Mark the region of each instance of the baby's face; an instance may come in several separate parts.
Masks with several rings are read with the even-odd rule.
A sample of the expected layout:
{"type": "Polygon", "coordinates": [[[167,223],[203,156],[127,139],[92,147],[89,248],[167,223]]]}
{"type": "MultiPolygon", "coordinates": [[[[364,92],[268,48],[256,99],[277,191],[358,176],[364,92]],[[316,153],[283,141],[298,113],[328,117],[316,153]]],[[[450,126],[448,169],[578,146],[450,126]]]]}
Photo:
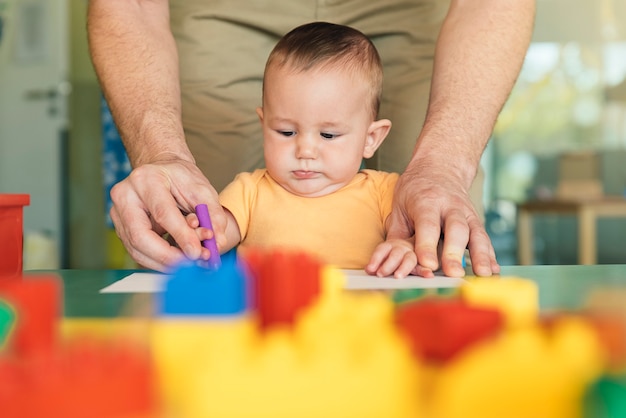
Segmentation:
{"type": "Polygon", "coordinates": [[[358,74],[351,75],[346,71],[335,68],[317,68],[305,71],[294,71],[287,67],[281,68],[273,67],[266,73],[263,109],[259,111],[263,127],[265,163],[270,175],[287,190],[297,195],[307,197],[318,197],[334,192],[349,183],[359,169],[363,158],[369,158],[373,152],[367,149],[368,128],[373,121],[371,110],[371,96],[366,81],[358,74]]]}

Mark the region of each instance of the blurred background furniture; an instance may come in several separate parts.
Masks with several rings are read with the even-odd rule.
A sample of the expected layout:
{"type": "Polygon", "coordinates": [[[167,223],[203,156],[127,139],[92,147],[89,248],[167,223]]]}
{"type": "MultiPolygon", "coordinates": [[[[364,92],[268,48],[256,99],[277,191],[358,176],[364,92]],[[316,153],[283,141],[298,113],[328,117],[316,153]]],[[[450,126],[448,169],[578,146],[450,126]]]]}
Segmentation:
{"type": "Polygon", "coordinates": [[[590,265],[597,263],[597,222],[600,217],[607,217],[626,218],[626,199],[618,196],[608,196],[598,198],[579,200],[565,200],[557,199],[529,201],[518,205],[518,221],[517,225],[518,241],[518,260],[520,265],[533,265],[533,230],[532,226],[533,216],[541,214],[572,215],[576,217],[578,228],[578,264],[590,265]]]}
{"type": "Polygon", "coordinates": [[[520,265],[529,265],[534,263],[533,238],[533,216],[541,214],[568,215],[576,217],[577,226],[578,264],[597,264],[597,222],[600,217],[626,218],[626,199],[622,196],[605,196],[603,191],[602,174],[602,162],[599,154],[592,152],[578,152],[574,153],[565,153],[559,157],[558,180],[555,196],[547,199],[529,200],[518,205],[518,217],[517,221],[518,237],[518,260],[520,265]]]}

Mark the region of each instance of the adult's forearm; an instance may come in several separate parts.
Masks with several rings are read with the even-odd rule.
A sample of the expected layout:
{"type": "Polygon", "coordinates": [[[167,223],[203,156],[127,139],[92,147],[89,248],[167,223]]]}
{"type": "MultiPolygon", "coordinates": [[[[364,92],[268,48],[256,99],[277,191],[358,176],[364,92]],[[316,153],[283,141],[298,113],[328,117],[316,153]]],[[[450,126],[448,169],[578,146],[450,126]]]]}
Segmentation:
{"type": "Polygon", "coordinates": [[[417,145],[414,160],[431,161],[447,165],[468,187],[475,176],[482,152],[492,132],[497,117],[510,93],[521,68],[531,37],[534,22],[535,0],[452,0],[449,12],[442,26],[436,49],[429,108],[424,126],[417,145]]]}
{"type": "Polygon", "coordinates": [[[181,118],[181,107],[177,50],[169,25],[169,6],[167,0],[152,1],[130,0],[90,0],[88,14],[88,31],[91,56],[99,80],[123,140],[133,167],[154,161],[178,158],[194,161],[185,142],[181,118]]]}

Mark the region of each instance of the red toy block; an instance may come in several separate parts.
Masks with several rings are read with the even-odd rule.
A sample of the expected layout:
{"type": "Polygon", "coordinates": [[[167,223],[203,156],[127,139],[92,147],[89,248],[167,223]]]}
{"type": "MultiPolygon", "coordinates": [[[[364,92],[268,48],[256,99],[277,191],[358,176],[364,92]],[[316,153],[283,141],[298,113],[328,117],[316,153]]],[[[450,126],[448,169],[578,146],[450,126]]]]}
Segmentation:
{"type": "Polygon", "coordinates": [[[605,350],[607,357],[608,365],[611,370],[620,373],[626,372],[626,322],[623,317],[617,315],[603,314],[590,314],[588,318],[605,350]]]}
{"type": "Polygon", "coordinates": [[[320,277],[321,262],[302,252],[276,251],[263,252],[259,250],[248,250],[243,259],[249,270],[251,277],[253,300],[253,308],[257,311],[262,329],[273,325],[282,324],[292,325],[299,311],[311,303],[320,292],[320,277]]]}
{"type": "Polygon", "coordinates": [[[24,393],[25,383],[25,377],[18,363],[13,359],[0,355],[0,410],[3,418],[24,418],[24,412],[23,408],[24,400],[28,395],[24,393]]]}
{"type": "Polygon", "coordinates": [[[3,350],[17,355],[28,354],[40,351],[50,351],[56,343],[58,332],[58,321],[62,312],[62,284],[60,279],[53,275],[40,275],[38,276],[28,276],[21,279],[15,277],[7,280],[0,280],[0,299],[4,306],[10,307],[15,313],[15,317],[11,332],[3,346],[3,350]]]}
{"type": "Polygon", "coordinates": [[[467,306],[461,299],[426,298],[411,302],[405,303],[399,306],[396,313],[396,319],[399,326],[407,335],[412,348],[415,355],[428,360],[444,362],[449,360],[465,348],[474,343],[494,334],[502,328],[504,320],[500,312],[494,310],[467,306]]]}
{"type": "Polygon", "coordinates": [[[5,276],[13,276],[21,274],[23,263],[23,206],[29,205],[30,201],[30,196],[26,194],[0,194],[0,280],[5,276]]]}
{"type": "Polygon", "coordinates": [[[146,350],[124,342],[104,343],[86,339],[74,339],[54,352],[33,354],[27,358],[9,360],[0,358],[0,402],[3,418],[29,418],[52,417],[75,418],[119,418],[155,416],[156,404],[153,382],[155,377],[152,368],[150,357],[146,350]]]}

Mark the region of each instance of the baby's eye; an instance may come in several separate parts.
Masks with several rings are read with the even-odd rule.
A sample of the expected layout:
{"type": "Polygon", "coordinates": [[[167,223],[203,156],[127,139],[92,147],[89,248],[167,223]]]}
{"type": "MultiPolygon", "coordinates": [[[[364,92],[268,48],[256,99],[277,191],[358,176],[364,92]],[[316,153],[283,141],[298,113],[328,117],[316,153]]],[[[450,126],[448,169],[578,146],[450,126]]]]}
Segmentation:
{"type": "Polygon", "coordinates": [[[279,130],[278,133],[283,136],[290,137],[296,134],[295,133],[294,131],[287,131],[279,130]]]}
{"type": "Polygon", "coordinates": [[[335,134],[322,132],[322,133],[319,134],[325,139],[333,139],[338,136],[335,134]]]}

